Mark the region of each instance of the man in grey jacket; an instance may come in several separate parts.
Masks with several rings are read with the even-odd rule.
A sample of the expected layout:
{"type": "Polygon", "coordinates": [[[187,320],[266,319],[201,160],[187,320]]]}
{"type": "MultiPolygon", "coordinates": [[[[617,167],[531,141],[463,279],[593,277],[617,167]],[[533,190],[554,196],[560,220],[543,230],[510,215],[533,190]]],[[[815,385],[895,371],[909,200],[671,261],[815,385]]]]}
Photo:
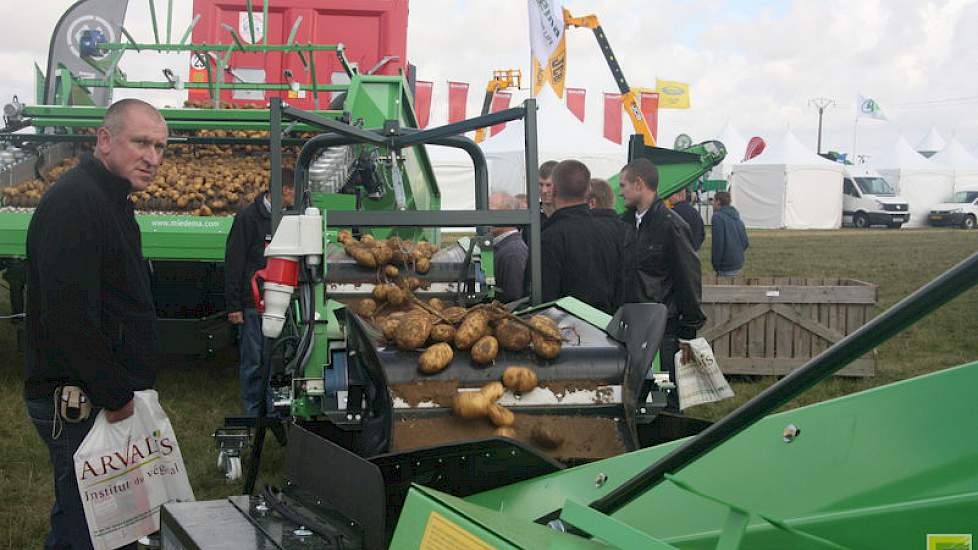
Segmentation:
{"type": "Polygon", "coordinates": [[[750,246],[745,226],[736,208],[731,205],[731,197],[729,192],[722,191],[717,193],[714,199],[715,210],[712,219],[712,229],[711,261],[717,276],[733,277],[738,275],[742,269],[745,262],[744,251],[750,246]]]}

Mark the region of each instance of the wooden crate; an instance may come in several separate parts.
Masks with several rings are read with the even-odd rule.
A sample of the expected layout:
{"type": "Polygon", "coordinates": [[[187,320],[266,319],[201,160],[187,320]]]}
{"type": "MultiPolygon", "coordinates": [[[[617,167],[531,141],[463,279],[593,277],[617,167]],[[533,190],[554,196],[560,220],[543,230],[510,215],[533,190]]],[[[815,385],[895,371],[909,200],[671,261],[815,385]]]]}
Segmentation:
{"type": "MultiPolygon", "coordinates": [[[[800,366],[864,324],[872,317],[877,298],[877,286],[857,280],[832,278],[756,278],[704,276],[702,302],[708,321],[699,335],[710,341],[721,369],[727,374],[783,375],[800,366]]],[[[876,370],[876,350],[853,362],[837,374],[847,376],[872,376],[876,370]]]]}

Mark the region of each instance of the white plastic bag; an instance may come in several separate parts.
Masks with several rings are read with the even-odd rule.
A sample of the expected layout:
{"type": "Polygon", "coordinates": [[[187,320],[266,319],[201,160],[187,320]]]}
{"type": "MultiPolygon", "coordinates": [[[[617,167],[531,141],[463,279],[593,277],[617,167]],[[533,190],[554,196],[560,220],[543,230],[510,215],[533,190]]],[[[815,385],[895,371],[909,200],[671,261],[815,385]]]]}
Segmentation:
{"type": "Polygon", "coordinates": [[[732,397],[734,393],[720,370],[708,341],[703,338],[696,338],[688,342],[692,351],[693,362],[687,363],[682,363],[682,351],[677,352],[675,359],[677,384],[678,388],[680,409],[685,409],[696,405],[713,402],[732,397]]]}
{"type": "Polygon", "coordinates": [[[175,501],[193,501],[194,497],[175,435],[169,420],[159,403],[157,393],[152,390],[134,392],[134,413],[130,418],[114,423],[107,422],[104,410],[100,411],[91,430],[74,455],[75,472],[93,546],[97,550],[109,550],[128,544],[159,529],[159,510],[164,503],[175,501]]]}

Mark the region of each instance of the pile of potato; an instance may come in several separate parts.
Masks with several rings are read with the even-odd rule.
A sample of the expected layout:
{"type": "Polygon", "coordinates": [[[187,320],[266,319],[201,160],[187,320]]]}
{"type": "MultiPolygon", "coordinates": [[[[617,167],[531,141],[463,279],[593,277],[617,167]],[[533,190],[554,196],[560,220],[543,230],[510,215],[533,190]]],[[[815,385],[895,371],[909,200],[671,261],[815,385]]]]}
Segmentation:
{"type": "MultiPolygon", "coordinates": [[[[268,188],[270,171],[269,146],[259,144],[235,145],[215,144],[171,144],[153,182],[146,190],[132,193],[131,197],[135,208],[140,211],[173,212],[202,216],[219,215],[232,215],[254,201],[257,196],[268,188]]],[[[69,158],[43,174],[41,179],[31,179],[3,189],[3,206],[35,207],[43,194],[64,172],[78,164],[78,158],[69,158]]],[[[203,129],[198,130],[175,130],[170,133],[178,137],[227,137],[268,139],[268,131],[203,129]]],[[[283,149],[283,164],[293,166],[300,148],[286,145],[283,149]]],[[[256,109],[261,107],[255,104],[235,105],[222,101],[220,108],[256,109]]],[[[210,101],[187,101],[184,106],[191,108],[211,108],[210,101]]],[[[94,129],[81,127],[76,133],[92,134],[94,129]]],[[[303,134],[298,137],[307,137],[313,134],[303,134]]]]}

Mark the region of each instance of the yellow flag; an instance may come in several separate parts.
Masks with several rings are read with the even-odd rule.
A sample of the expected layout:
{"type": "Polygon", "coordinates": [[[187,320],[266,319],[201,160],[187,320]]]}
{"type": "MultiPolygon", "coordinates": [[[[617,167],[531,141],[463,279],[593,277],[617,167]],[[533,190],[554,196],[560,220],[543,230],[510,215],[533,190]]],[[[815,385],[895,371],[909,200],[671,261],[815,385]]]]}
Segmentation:
{"type": "Polygon", "coordinates": [[[549,81],[558,98],[562,98],[564,90],[567,64],[566,53],[566,37],[562,36],[559,42],[553,52],[550,56],[546,65],[541,65],[534,56],[533,61],[534,95],[538,94],[544,84],[549,81]]]}
{"type": "Polygon", "coordinates": [[[659,109],[687,109],[690,107],[689,84],[683,82],[662,80],[656,79],[656,90],[659,94],[659,109]]]}

